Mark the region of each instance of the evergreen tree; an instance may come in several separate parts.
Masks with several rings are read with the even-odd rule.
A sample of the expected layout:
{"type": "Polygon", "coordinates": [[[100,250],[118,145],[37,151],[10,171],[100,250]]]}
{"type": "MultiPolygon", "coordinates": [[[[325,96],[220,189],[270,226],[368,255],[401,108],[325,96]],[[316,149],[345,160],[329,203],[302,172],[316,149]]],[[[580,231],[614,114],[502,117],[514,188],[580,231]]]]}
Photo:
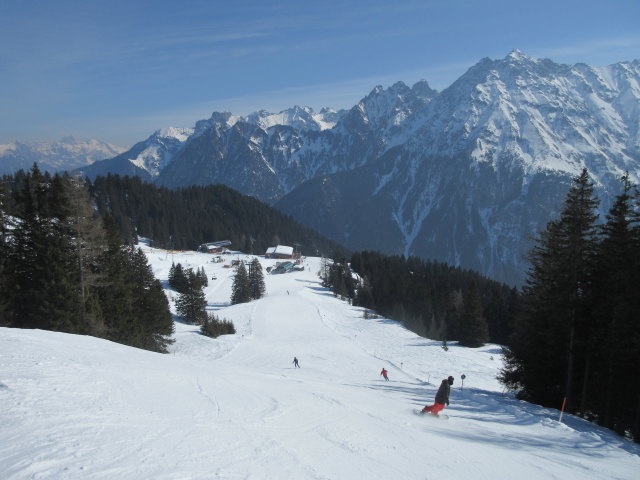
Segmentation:
{"type": "Polygon", "coordinates": [[[189,286],[188,272],[185,272],[182,265],[180,263],[171,266],[173,271],[168,278],[169,286],[173,288],[176,292],[180,293],[184,293],[188,290],[189,286]]]}
{"type": "Polygon", "coordinates": [[[329,260],[325,257],[323,256],[321,260],[320,270],[318,273],[318,275],[322,281],[322,285],[325,287],[329,287],[330,286],[329,277],[330,271],[329,264],[329,260]]]}
{"type": "Polygon", "coordinates": [[[208,279],[203,265],[198,271],[198,276],[202,287],[208,287],[209,283],[208,284],[208,279]]]}
{"type": "Polygon", "coordinates": [[[531,265],[523,292],[523,306],[515,325],[515,331],[510,345],[506,352],[506,364],[500,378],[509,387],[520,390],[520,396],[540,404],[558,407],[562,404],[563,395],[567,400],[567,410],[572,411],[576,387],[582,387],[585,358],[583,345],[589,334],[589,323],[588,294],[591,290],[595,253],[597,244],[596,213],[597,201],[593,195],[593,187],[585,170],[574,181],[568,193],[559,219],[550,222],[540,236],[530,255],[531,265]]]}
{"type": "Polygon", "coordinates": [[[187,323],[191,324],[202,325],[206,318],[206,298],[199,281],[189,281],[187,290],[179,295],[176,301],[176,313],[187,323]]]}
{"type": "Polygon", "coordinates": [[[111,281],[107,284],[96,287],[100,306],[106,327],[105,338],[134,347],[165,353],[173,340],[170,338],[174,331],[174,327],[167,299],[158,280],[154,276],[143,252],[130,246],[122,246],[122,239],[112,218],[106,218],[105,227],[108,248],[100,258],[100,269],[111,281]]]}
{"type": "Polygon", "coordinates": [[[339,296],[345,298],[352,299],[355,297],[356,283],[351,273],[351,270],[345,258],[339,258],[329,265],[329,277],[328,281],[334,293],[339,296]]]}
{"type": "Polygon", "coordinates": [[[131,246],[122,247],[122,240],[113,219],[108,217],[105,222],[105,227],[107,235],[107,249],[100,258],[100,269],[110,280],[109,285],[96,289],[106,326],[105,338],[117,342],[133,346],[137,346],[137,340],[131,339],[130,331],[138,331],[136,312],[137,307],[134,303],[134,294],[131,288],[131,278],[128,271],[131,246]]]}
{"type": "Polygon", "coordinates": [[[254,257],[254,258],[249,265],[248,274],[248,279],[250,291],[250,297],[255,300],[263,297],[266,289],[261,265],[259,259],[254,257]]]}
{"type": "Polygon", "coordinates": [[[23,328],[37,328],[75,333],[88,333],[80,321],[80,304],[78,294],[78,274],[77,265],[74,261],[73,240],[66,228],[67,216],[61,200],[63,187],[59,175],[53,179],[47,174],[42,174],[36,164],[25,177],[23,184],[16,197],[16,224],[7,263],[7,267],[11,280],[10,304],[8,308],[11,312],[10,321],[13,326],[23,328]]]}
{"type": "Polygon", "coordinates": [[[592,341],[588,346],[591,361],[590,366],[591,378],[589,384],[585,386],[581,410],[598,412],[599,423],[622,434],[629,428],[636,439],[640,441],[640,381],[635,371],[636,366],[640,363],[640,337],[638,333],[640,324],[640,299],[638,295],[638,287],[640,280],[640,245],[638,233],[640,226],[638,214],[634,207],[632,193],[633,186],[626,173],[622,179],[623,191],[616,199],[601,230],[603,237],[598,250],[598,260],[592,306],[594,314],[592,341]]]}
{"type": "Polygon", "coordinates": [[[459,338],[459,344],[466,347],[470,347],[474,348],[482,346],[488,341],[488,325],[483,313],[483,308],[479,290],[477,285],[473,284],[465,298],[464,303],[461,326],[461,330],[459,338]]]}
{"type": "Polygon", "coordinates": [[[354,303],[359,306],[365,307],[365,309],[375,309],[374,299],[370,283],[368,277],[364,276],[360,285],[358,286],[356,296],[354,303]]]}
{"type": "Polygon", "coordinates": [[[166,353],[166,347],[174,341],[170,338],[174,332],[174,327],[169,308],[168,301],[160,283],[154,276],[143,250],[130,247],[127,250],[128,270],[130,277],[133,305],[133,313],[137,329],[134,333],[138,333],[136,347],[166,353]]]}
{"type": "Polygon", "coordinates": [[[236,267],[232,289],[231,304],[246,303],[251,300],[251,292],[247,270],[244,264],[241,260],[236,267]]]}
{"type": "Polygon", "coordinates": [[[172,262],[172,264],[169,270],[168,277],[168,283],[170,287],[175,289],[176,266],[175,262],[172,262]]]}

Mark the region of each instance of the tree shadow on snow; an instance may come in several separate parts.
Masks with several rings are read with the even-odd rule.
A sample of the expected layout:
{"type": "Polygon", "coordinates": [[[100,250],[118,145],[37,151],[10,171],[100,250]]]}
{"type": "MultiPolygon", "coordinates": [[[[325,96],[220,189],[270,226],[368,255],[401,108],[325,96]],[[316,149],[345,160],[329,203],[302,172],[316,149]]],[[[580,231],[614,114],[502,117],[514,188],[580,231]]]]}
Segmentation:
{"type": "Polygon", "coordinates": [[[451,432],[451,436],[474,441],[484,441],[488,443],[500,444],[504,443],[505,447],[515,449],[536,447],[554,450],[564,449],[574,451],[589,452],[589,455],[594,455],[593,451],[603,450],[603,446],[614,444],[628,452],[636,455],[640,455],[640,446],[626,441],[610,430],[573,415],[565,414],[562,424],[558,421],[560,413],[557,409],[547,408],[495,392],[471,388],[458,392],[452,389],[451,396],[452,405],[447,409],[455,416],[474,422],[530,427],[538,424],[549,429],[574,429],[578,434],[577,439],[567,443],[566,436],[561,436],[555,441],[547,435],[538,439],[535,435],[536,430],[527,429],[524,434],[489,431],[487,435],[470,432],[451,432]],[[463,415],[456,415],[457,411],[463,415]]]}
{"type": "Polygon", "coordinates": [[[215,311],[224,308],[228,307],[232,304],[229,302],[219,302],[217,303],[212,303],[207,305],[206,309],[207,311],[211,310],[215,311]]]}
{"type": "Polygon", "coordinates": [[[306,288],[308,288],[318,295],[330,297],[335,297],[333,293],[328,289],[324,287],[320,287],[310,286],[306,288]]]}
{"type": "Polygon", "coordinates": [[[414,383],[410,382],[390,381],[380,380],[373,384],[345,384],[351,386],[379,391],[382,390],[395,392],[401,394],[408,402],[412,402],[416,405],[424,405],[434,398],[437,389],[432,385],[426,382],[418,382],[414,383]]]}

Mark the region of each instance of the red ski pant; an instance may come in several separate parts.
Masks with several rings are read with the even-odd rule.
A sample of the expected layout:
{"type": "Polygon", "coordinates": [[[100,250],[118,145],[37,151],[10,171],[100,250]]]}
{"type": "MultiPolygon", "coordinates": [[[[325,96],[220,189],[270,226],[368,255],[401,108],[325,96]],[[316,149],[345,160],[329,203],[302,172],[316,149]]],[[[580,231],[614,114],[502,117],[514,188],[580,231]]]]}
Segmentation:
{"type": "Polygon", "coordinates": [[[445,408],[444,404],[437,403],[433,403],[435,404],[430,406],[425,406],[422,411],[423,412],[429,412],[435,415],[436,415],[445,408]]]}

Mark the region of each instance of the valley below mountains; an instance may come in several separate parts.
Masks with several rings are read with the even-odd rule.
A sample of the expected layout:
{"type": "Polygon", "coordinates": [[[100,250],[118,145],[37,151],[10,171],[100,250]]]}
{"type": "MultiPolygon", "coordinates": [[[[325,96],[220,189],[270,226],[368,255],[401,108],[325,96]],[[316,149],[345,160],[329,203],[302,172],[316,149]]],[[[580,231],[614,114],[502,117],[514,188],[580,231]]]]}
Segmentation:
{"type": "Polygon", "coordinates": [[[526,257],[535,236],[560,209],[571,179],[587,167],[601,202],[601,214],[605,214],[621,187],[620,177],[627,171],[635,184],[640,179],[640,59],[599,68],[579,63],[570,67],[514,51],[501,60],[483,59],[442,92],[431,89],[425,80],[410,87],[400,81],[389,88],[376,87],[352,109],[337,111],[326,108],[317,113],[309,107],[295,107],[276,114],[260,111],[243,117],[215,111],[209,119],[198,121],[193,128],[168,128],[160,130],[128,151],[80,169],[89,178],[110,173],[133,175],[169,188],[221,183],[273,206],[302,223],[353,250],[378,250],[385,253],[434,259],[478,271],[487,276],[514,285],[522,284],[528,265],[526,257]]]}

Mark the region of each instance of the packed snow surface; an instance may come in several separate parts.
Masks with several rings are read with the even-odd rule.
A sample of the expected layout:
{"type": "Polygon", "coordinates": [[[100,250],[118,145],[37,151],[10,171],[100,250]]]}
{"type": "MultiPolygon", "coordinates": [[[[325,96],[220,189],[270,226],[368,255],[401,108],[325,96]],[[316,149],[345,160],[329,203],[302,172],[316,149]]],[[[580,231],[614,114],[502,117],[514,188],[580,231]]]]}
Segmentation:
{"type": "MultiPolygon", "coordinates": [[[[213,255],[186,252],[172,253],[144,247],[156,276],[165,281],[172,262],[195,268],[203,266],[210,280],[206,292],[210,311],[234,322],[238,333],[213,339],[199,335],[197,327],[176,322],[176,341],[169,354],[150,353],[99,339],[51,332],[0,328],[0,477],[4,480],[33,479],[175,480],[180,479],[532,479],[636,479],[640,470],[639,446],[581,419],[565,415],[561,424],[558,411],[520,402],[504,392],[495,377],[501,365],[499,346],[469,349],[451,345],[446,353],[438,342],[420,338],[390,319],[364,319],[362,310],[334,297],[318,281],[319,259],[306,258],[303,271],[277,275],[265,275],[267,294],[261,301],[229,306],[233,272],[229,265],[232,258],[250,259],[244,255],[224,256],[224,263],[212,263],[213,255]],[[455,378],[446,418],[416,416],[412,411],[432,402],[440,380],[452,374],[455,378]],[[379,376],[382,368],[388,369],[390,382],[379,376]],[[296,355],[302,368],[292,366],[296,355]],[[459,379],[465,373],[464,388],[459,379]]],[[[264,267],[275,265],[275,260],[260,259],[264,267]]]]}

